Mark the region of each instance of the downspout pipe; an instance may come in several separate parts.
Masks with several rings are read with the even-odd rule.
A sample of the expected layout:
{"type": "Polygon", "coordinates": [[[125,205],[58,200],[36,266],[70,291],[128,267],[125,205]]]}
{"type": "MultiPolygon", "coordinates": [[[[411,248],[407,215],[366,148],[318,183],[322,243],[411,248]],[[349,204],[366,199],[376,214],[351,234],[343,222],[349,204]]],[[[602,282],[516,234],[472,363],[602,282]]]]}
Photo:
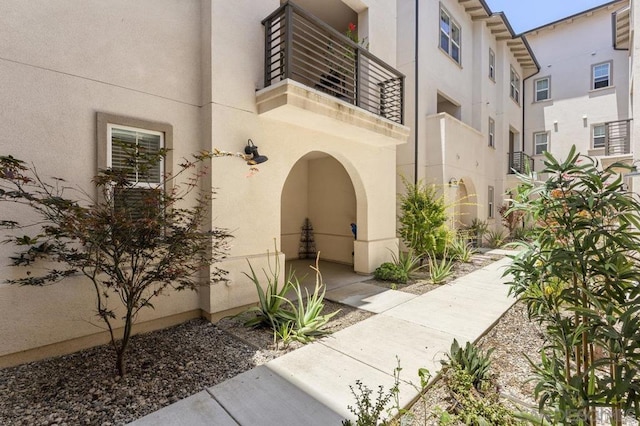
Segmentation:
{"type": "Polygon", "coordinates": [[[415,0],[415,50],[414,54],[415,58],[414,81],[414,152],[414,184],[417,185],[418,181],[418,172],[419,168],[418,163],[418,155],[419,141],[418,137],[419,121],[419,83],[418,85],[419,79],[419,0],[415,0]]]}

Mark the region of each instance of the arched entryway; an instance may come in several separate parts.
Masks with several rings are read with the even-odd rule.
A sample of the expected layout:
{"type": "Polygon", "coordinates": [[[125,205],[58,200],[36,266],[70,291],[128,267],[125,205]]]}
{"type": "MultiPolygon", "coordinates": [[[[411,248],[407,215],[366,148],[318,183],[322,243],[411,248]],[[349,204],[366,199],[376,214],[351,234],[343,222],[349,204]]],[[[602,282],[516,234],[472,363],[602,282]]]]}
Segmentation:
{"type": "Polygon", "coordinates": [[[454,226],[457,229],[461,229],[468,228],[477,216],[478,209],[477,202],[477,197],[475,191],[475,187],[469,178],[463,179],[459,181],[456,193],[454,209],[455,213],[454,226]]]}
{"type": "Polygon", "coordinates": [[[333,157],[323,152],[314,151],[300,158],[291,169],[282,189],[281,204],[281,249],[287,260],[297,259],[301,250],[302,227],[306,219],[309,219],[313,228],[312,234],[316,251],[321,251],[321,260],[353,265],[354,239],[351,224],[356,222],[357,212],[357,201],[353,183],[349,175],[341,163],[333,157]]]}

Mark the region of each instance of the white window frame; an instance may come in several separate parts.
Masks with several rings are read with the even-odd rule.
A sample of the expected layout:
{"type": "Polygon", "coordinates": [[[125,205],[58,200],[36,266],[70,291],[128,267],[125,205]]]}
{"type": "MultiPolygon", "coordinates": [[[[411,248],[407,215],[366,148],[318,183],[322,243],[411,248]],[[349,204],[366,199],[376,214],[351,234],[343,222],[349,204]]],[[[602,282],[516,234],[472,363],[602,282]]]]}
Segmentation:
{"type": "Polygon", "coordinates": [[[591,144],[593,149],[596,149],[605,148],[606,144],[606,126],[603,122],[598,124],[594,124],[592,127],[592,132],[591,144]],[[602,135],[600,135],[596,136],[596,128],[601,128],[602,130],[602,135]],[[601,137],[602,141],[602,142],[600,146],[596,146],[596,138],[600,139],[601,137]]]}
{"type": "Polygon", "coordinates": [[[544,151],[549,151],[549,141],[550,137],[549,132],[545,131],[540,132],[535,132],[533,135],[533,155],[536,156],[543,155],[544,151]],[[538,143],[538,136],[544,136],[544,144],[538,143]],[[539,151],[539,147],[543,146],[545,147],[544,149],[539,151]]]}
{"type": "MultiPolygon", "coordinates": [[[[113,158],[113,129],[120,129],[134,132],[137,134],[144,134],[156,136],[159,136],[159,149],[163,149],[165,146],[165,134],[162,132],[141,128],[109,123],[107,126],[107,167],[110,168],[113,166],[112,156],[113,158]]],[[[162,183],[164,174],[164,158],[161,158],[159,164],[159,175],[157,180],[149,180],[145,181],[140,178],[136,170],[136,180],[131,182],[134,187],[147,188],[157,188],[162,183]]]]}
{"type": "Polygon", "coordinates": [[[495,121],[493,118],[489,117],[488,124],[488,146],[492,148],[495,148],[495,121]]]}
{"type": "Polygon", "coordinates": [[[511,65],[510,70],[510,96],[519,106],[520,102],[520,84],[521,82],[520,77],[513,67],[511,65]]]}
{"type": "Polygon", "coordinates": [[[613,65],[612,61],[606,61],[608,62],[603,62],[591,65],[591,90],[595,90],[604,89],[612,86],[612,71],[613,65]],[[605,65],[607,70],[606,78],[606,82],[607,82],[606,86],[596,87],[596,84],[603,80],[603,76],[596,77],[596,70],[605,65]]]}
{"type": "Polygon", "coordinates": [[[494,206],[495,190],[493,186],[488,186],[488,218],[490,219],[494,218],[495,213],[494,210],[494,206]]]}
{"type": "Polygon", "coordinates": [[[493,49],[489,48],[489,77],[494,83],[495,81],[495,66],[496,60],[495,53],[493,49]]]}
{"type": "Polygon", "coordinates": [[[534,83],[534,98],[535,102],[539,102],[549,100],[551,99],[550,77],[548,76],[534,80],[533,85],[534,83]],[[538,89],[538,83],[547,80],[547,85],[546,89],[538,89]],[[546,92],[546,97],[540,97],[539,94],[546,92]]]}
{"type": "Polygon", "coordinates": [[[462,38],[460,25],[456,21],[443,5],[440,5],[439,24],[439,33],[438,42],[440,50],[447,54],[452,60],[460,65],[461,63],[461,42],[462,38]],[[443,15],[448,19],[448,28],[446,32],[443,26],[443,15]],[[454,47],[457,48],[458,56],[456,60],[453,53],[454,47]],[[454,40],[455,30],[457,30],[458,40],[454,40]],[[443,37],[447,39],[446,46],[443,46],[443,37]]]}

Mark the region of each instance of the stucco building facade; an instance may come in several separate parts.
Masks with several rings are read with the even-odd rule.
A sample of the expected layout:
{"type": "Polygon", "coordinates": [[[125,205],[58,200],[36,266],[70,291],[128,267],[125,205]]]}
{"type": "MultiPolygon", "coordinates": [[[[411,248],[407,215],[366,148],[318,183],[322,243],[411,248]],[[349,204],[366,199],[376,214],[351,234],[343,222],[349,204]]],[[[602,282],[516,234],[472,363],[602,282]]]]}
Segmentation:
{"type": "MultiPolygon", "coordinates": [[[[395,232],[396,146],[406,142],[409,133],[402,116],[403,76],[395,70],[395,2],[338,1],[330,8],[303,1],[300,9],[277,1],[157,0],[151,1],[83,2],[7,1],[0,4],[0,95],[4,103],[0,120],[2,152],[33,163],[43,177],[56,176],[91,193],[91,180],[99,168],[109,167],[115,135],[131,134],[156,140],[173,151],[165,166],[169,170],[182,158],[201,150],[242,151],[250,138],[269,159],[254,176],[247,177],[247,165],[234,158],[213,159],[204,186],[218,189],[210,211],[211,224],[229,229],[235,237],[228,257],[219,266],[229,272],[229,282],[208,282],[205,277],[200,291],[178,293],[156,299],[155,308],[140,314],[138,330],[147,330],[201,316],[214,319],[257,301],[254,284],[244,276],[248,259],[256,270],[267,267],[267,251],[277,247],[281,259],[298,257],[300,229],[306,217],[313,222],[316,246],[323,259],[353,265],[355,272],[370,273],[399,247],[395,232]],[[351,22],[358,26],[360,38],[367,37],[369,51],[341,39],[351,22]],[[313,56],[314,50],[323,50],[333,57],[332,62],[313,56]],[[358,223],[358,237],[355,241],[349,224],[358,223]],[[324,18],[309,17],[304,7],[324,18]],[[265,30],[272,45],[265,46],[265,30]]],[[[107,336],[96,317],[92,287],[80,277],[42,288],[20,287],[0,283],[0,365],[9,365],[106,342],[107,336]]],[[[1,245],[0,277],[11,278],[22,272],[7,265],[16,247],[1,245]]],[[[10,207],[2,205],[0,215],[11,215],[10,207]]]]}
{"type": "MultiPolygon", "coordinates": [[[[399,176],[440,186],[449,202],[459,202],[451,211],[454,226],[466,226],[475,218],[500,228],[499,208],[508,190],[516,184],[512,171],[539,170],[542,149],[562,157],[573,143],[584,153],[633,162],[638,151],[638,120],[632,120],[640,99],[632,94],[640,72],[634,23],[640,19],[634,1],[620,0],[522,34],[515,34],[504,14],[492,12],[483,0],[364,0],[296,1],[295,5],[275,0],[178,0],[27,2],[8,0],[0,3],[0,97],[4,104],[0,118],[0,151],[34,163],[42,176],[57,176],[91,193],[91,180],[99,168],[112,166],[111,143],[116,133],[151,136],[172,150],[167,169],[199,150],[242,151],[250,138],[269,159],[249,178],[244,162],[231,158],[213,159],[204,187],[218,189],[210,208],[210,223],[230,230],[235,237],[228,258],[218,266],[229,271],[229,282],[204,282],[201,290],[162,297],[138,318],[140,332],[202,316],[213,320],[252,304],[257,298],[253,284],[244,275],[248,259],[257,270],[267,266],[267,251],[277,247],[281,260],[298,258],[302,225],[307,217],[313,224],[316,247],[323,259],[351,265],[356,273],[370,273],[399,248],[396,233],[396,194],[403,189],[399,176]],[[629,126],[623,152],[608,150],[610,124],[621,122],[629,126]],[[343,38],[352,23],[353,42],[343,38]],[[352,235],[350,223],[357,223],[357,240],[352,235]]],[[[0,367],[105,343],[108,337],[96,321],[92,289],[81,278],[72,278],[45,288],[15,287],[0,282],[0,367]]],[[[0,279],[23,273],[7,265],[16,248],[0,244],[0,279]]],[[[0,217],[16,213],[0,204],[0,217]]]]}

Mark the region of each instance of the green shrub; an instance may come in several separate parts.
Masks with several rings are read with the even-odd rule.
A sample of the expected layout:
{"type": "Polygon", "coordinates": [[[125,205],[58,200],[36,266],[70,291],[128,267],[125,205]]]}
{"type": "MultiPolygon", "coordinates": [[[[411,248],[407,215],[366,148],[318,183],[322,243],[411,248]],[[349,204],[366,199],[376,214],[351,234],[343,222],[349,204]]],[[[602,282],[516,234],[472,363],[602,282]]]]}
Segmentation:
{"type": "Polygon", "coordinates": [[[606,407],[611,409],[613,423],[621,425],[623,412],[640,419],[640,341],[637,336],[640,325],[640,260],[637,253],[640,242],[640,204],[636,194],[630,194],[625,187],[622,172],[630,166],[616,163],[604,169],[597,159],[580,155],[573,145],[566,159],[560,161],[545,152],[545,169],[540,172],[550,177],[544,182],[536,181],[533,177],[521,176],[522,181],[512,208],[528,215],[527,222],[539,224],[533,242],[521,244],[525,248],[517,255],[505,273],[512,276],[511,293],[526,300],[530,315],[545,328],[546,346],[540,353],[542,361],[534,365],[537,380],[535,394],[540,410],[549,413],[551,422],[566,421],[567,412],[582,417],[576,423],[596,425],[597,410],[606,407]]]}
{"type": "Polygon", "coordinates": [[[498,394],[494,391],[483,393],[478,393],[473,384],[473,377],[457,363],[443,373],[444,382],[454,398],[455,402],[451,409],[453,412],[446,416],[439,416],[445,421],[441,424],[462,424],[474,426],[502,426],[523,425],[527,423],[518,420],[514,413],[502,404],[498,394]]]}
{"type": "Polygon", "coordinates": [[[450,244],[448,252],[449,252],[450,258],[466,263],[470,262],[471,258],[475,252],[475,251],[464,235],[458,235],[450,244]]]}
{"type": "Polygon", "coordinates": [[[275,267],[272,269],[269,262],[269,273],[263,270],[267,283],[263,291],[260,281],[249,261],[250,274],[244,274],[252,280],[256,288],[259,300],[257,306],[249,308],[245,313],[255,313],[255,316],[246,321],[244,325],[249,327],[266,326],[272,329],[274,336],[274,340],[281,339],[286,346],[292,339],[306,344],[318,337],[328,333],[325,329],[327,322],[340,311],[322,315],[324,307],[324,297],[326,290],[318,266],[319,257],[316,261],[316,266],[311,268],[316,272],[316,281],[314,290],[311,294],[305,289],[306,297],[304,297],[300,283],[291,270],[285,280],[283,285],[279,288],[280,264],[278,255],[276,250],[275,255],[275,267]],[[294,301],[289,300],[286,296],[291,291],[296,296],[294,301]]]}
{"type": "Polygon", "coordinates": [[[486,234],[486,238],[487,245],[491,248],[500,248],[505,244],[507,236],[506,232],[502,229],[498,229],[496,230],[489,230],[486,234]]]}
{"type": "Polygon", "coordinates": [[[443,282],[453,274],[453,268],[454,264],[453,260],[447,257],[447,254],[445,250],[442,258],[438,259],[434,256],[428,255],[428,264],[430,275],[430,279],[433,284],[439,284],[443,282]]]}
{"type": "Polygon", "coordinates": [[[306,298],[303,298],[300,284],[296,279],[294,283],[293,288],[296,298],[296,303],[286,300],[292,309],[291,316],[287,313],[286,315],[290,318],[292,325],[291,334],[291,339],[304,343],[312,342],[317,337],[325,335],[328,333],[324,328],[328,321],[340,311],[338,310],[326,315],[322,315],[322,311],[325,307],[323,302],[326,290],[318,266],[318,260],[316,260],[316,266],[311,268],[316,272],[316,280],[314,290],[311,294],[305,288],[306,298]]]}
{"type": "Polygon", "coordinates": [[[404,193],[400,197],[400,207],[401,213],[399,219],[400,225],[399,234],[405,244],[420,256],[430,253],[437,255],[442,254],[451,238],[451,233],[446,227],[446,207],[443,196],[439,194],[435,186],[422,183],[413,184],[403,178],[405,189],[404,193]]]}
{"type": "Polygon", "coordinates": [[[450,367],[459,366],[464,372],[468,374],[474,387],[480,389],[484,383],[488,382],[490,378],[491,355],[494,349],[490,349],[486,352],[483,352],[473,344],[467,342],[464,348],[460,347],[458,340],[454,339],[447,355],[447,360],[441,361],[444,366],[450,367]]]}
{"type": "Polygon", "coordinates": [[[396,266],[406,272],[409,277],[415,272],[423,268],[425,266],[421,264],[421,258],[415,255],[411,249],[407,252],[399,251],[398,257],[392,251],[392,256],[393,262],[396,266]]]}
{"type": "Polygon", "coordinates": [[[406,271],[399,266],[394,263],[389,262],[385,262],[377,268],[374,272],[374,277],[379,280],[392,282],[404,284],[408,281],[409,277],[406,271]]]}

